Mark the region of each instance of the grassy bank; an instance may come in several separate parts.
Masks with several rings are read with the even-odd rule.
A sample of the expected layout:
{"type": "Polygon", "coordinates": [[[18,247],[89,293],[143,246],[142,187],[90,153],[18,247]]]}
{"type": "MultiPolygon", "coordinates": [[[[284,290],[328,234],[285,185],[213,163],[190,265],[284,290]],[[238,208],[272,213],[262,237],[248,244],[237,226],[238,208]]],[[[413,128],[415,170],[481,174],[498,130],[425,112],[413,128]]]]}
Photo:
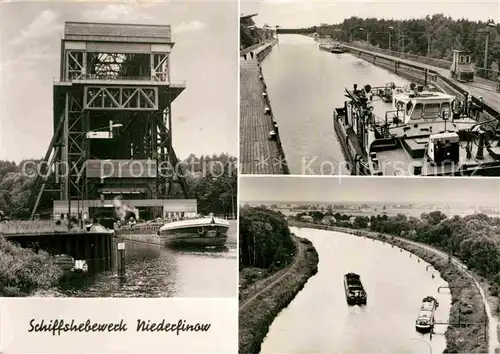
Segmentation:
{"type": "Polygon", "coordinates": [[[444,353],[488,353],[487,317],[481,295],[473,280],[455,265],[450,265],[448,260],[423,247],[412,244],[402,239],[391,236],[364,230],[347,229],[336,227],[327,227],[320,225],[290,222],[290,226],[324,229],[352,234],[358,236],[362,236],[389,243],[414,254],[433,266],[440,274],[443,279],[449,283],[452,300],[450,312],[449,325],[445,335],[447,342],[447,346],[444,353]]]}
{"type": "Polygon", "coordinates": [[[287,307],[297,294],[304,286],[309,278],[317,273],[318,255],[311,242],[306,239],[294,237],[297,247],[294,262],[286,267],[270,274],[263,270],[251,270],[245,269],[240,272],[240,288],[239,335],[239,352],[247,354],[260,353],[261,344],[268,332],[270,325],[281,310],[287,307]]]}
{"type": "Polygon", "coordinates": [[[63,274],[62,270],[54,263],[47,252],[41,251],[37,253],[29,249],[25,249],[6,240],[0,236],[0,296],[13,297],[30,296],[35,290],[47,289],[55,285],[63,274]]]}

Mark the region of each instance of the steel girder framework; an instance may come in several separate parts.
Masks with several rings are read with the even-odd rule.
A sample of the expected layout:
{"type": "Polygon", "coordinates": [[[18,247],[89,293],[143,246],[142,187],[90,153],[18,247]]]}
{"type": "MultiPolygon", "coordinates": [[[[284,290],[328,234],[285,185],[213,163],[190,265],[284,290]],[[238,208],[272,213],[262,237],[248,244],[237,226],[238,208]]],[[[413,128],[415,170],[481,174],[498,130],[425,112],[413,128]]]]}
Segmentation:
{"type": "Polygon", "coordinates": [[[60,200],[67,200],[75,204],[80,200],[89,200],[97,197],[102,181],[86,177],[86,160],[91,159],[111,158],[136,159],[155,159],[159,170],[156,178],[138,178],[127,183],[136,183],[146,187],[150,198],[171,198],[174,182],[179,184],[185,198],[189,198],[189,190],[185,180],[180,174],[179,161],[172,147],[171,101],[178,95],[169,93],[169,76],[168,53],[128,54],[104,53],[93,53],[82,50],[65,50],[61,82],[71,82],[71,85],[54,85],[54,112],[56,118],[55,131],[35,182],[35,188],[30,200],[31,216],[33,218],[45,193],[57,193],[60,200]],[[106,124],[104,117],[123,125],[113,146],[106,146],[87,139],[86,133],[106,124]],[[136,84],[133,80],[148,81],[153,85],[136,84]],[[155,82],[166,84],[162,86],[154,85],[155,82]],[[118,81],[126,79],[126,84],[118,81]]]}
{"type": "Polygon", "coordinates": [[[169,80],[169,76],[168,53],[132,54],[106,53],[91,53],[81,50],[66,50],[66,64],[65,77],[72,81],[89,79],[100,80],[132,79],[137,80],[147,80],[165,82],[169,80]]]}

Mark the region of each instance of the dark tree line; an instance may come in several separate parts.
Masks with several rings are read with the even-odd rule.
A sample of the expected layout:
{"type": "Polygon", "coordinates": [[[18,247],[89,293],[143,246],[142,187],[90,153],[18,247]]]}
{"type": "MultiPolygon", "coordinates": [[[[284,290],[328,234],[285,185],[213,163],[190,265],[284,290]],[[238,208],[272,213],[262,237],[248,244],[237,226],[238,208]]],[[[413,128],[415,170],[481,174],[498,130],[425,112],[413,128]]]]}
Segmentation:
{"type": "MultiPolygon", "coordinates": [[[[212,213],[226,217],[236,214],[237,190],[237,159],[227,154],[196,156],[192,154],[182,162],[183,172],[188,184],[192,198],[198,199],[198,212],[204,214],[212,213]]],[[[23,173],[23,166],[27,160],[18,163],[7,161],[0,161],[0,210],[7,216],[13,219],[25,219],[30,216],[29,199],[33,192],[34,177],[29,177],[32,173],[23,173]]],[[[52,199],[47,195],[42,199],[39,207],[40,215],[52,215],[52,199]]],[[[172,198],[182,198],[182,192],[179,185],[175,185],[172,198]]]]}
{"type": "Polygon", "coordinates": [[[296,250],[296,246],[292,239],[287,220],[283,214],[261,207],[253,207],[245,206],[240,209],[239,222],[239,240],[240,268],[249,267],[254,267],[266,269],[283,267],[291,261],[296,250]]]}
{"type": "Polygon", "coordinates": [[[391,35],[391,49],[411,54],[423,56],[428,56],[429,42],[430,37],[430,57],[451,61],[453,49],[466,50],[471,52],[473,61],[477,67],[483,67],[486,36],[484,31],[490,32],[490,37],[488,59],[488,68],[497,70],[500,59],[500,26],[490,27],[487,22],[464,19],[455,20],[442,14],[435,14],[424,18],[403,20],[350,17],[339,24],[317,26],[301,30],[305,32],[313,31],[321,35],[329,35],[338,40],[345,41],[366,41],[368,32],[368,39],[370,44],[385,49],[389,49],[389,31],[391,35]]]}
{"type": "Polygon", "coordinates": [[[185,162],[196,166],[192,175],[188,177],[188,184],[193,198],[198,200],[198,212],[204,214],[213,213],[225,217],[236,217],[237,209],[238,176],[237,161],[235,157],[224,154],[211,156],[205,155],[198,157],[191,154],[185,162]]]}
{"type": "MultiPolygon", "coordinates": [[[[364,216],[355,216],[353,221],[351,215],[314,211],[307,214],[313,218],[315,223],[320,223],[324,216],[331,214],[335,217],[337,226],[359,229],[368,229],[372,231],[406,238],[418,242],[434,246],[450,254],[455,255],[480,275],[495,281],[500,286],[500,217],[491,217],[485,214],[475,214],[462,217],[458,216],[448,217],[439,210],[421,214],[419,218],[400,214],[394,216],[380,215],[368,217],[364,216]]],[[[299,221],[304,214],[298,214],[294,218],[299,221]]]]}

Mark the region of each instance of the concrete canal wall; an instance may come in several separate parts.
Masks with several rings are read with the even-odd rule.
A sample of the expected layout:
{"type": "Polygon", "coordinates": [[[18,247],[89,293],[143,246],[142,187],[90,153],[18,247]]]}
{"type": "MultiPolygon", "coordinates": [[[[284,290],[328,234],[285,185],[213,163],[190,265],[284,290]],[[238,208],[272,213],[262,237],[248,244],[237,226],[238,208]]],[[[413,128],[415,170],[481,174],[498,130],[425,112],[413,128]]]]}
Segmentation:
{"type": "Polygon", "coordinates": [[[0,236],[23,247],[30,248],[41,249],[46,251],[52,255],[66,254],[77,260],[87,260],[88,264],[94,261],[102,261],[111,262],[113,232],[99,225],[94,225],[88,228],[85,226],[81,228],[76,226],[69,229],[67,223],[57,223],[50,220],[24,221],[15,220],[0,224],[0,236]]]}
{"type": "Polygon", "coordinates": [[[241,53],[240,64],[240,171],[244,174],[290,174],[281,141],[278,127],[267,91],[267,86],[262,71],[261,62],[267,57],[279,40],[275,39],[254,49],[241,53]],[[248,53],[253,52],[253,59],[248,53]],[[270,136],[272,131],[275,136],[270,136]]]}
{"type": "MultiPolygon", "coordinates": [[[[276,134],[276,140],[280,156],[279,158],[283,161],[283,174],[290,174],[286,160],[285,153],[282,144],[280,136],[278,124],[274,115],[274,111],[272,110],[271,101],[269,95],[267,91],[267,84],[265,80],[261,65],[259,64],[260,75],[262,79],[264,98],[269,109],[269,114],[271,117],[273,124],[274,130],[276,134]]],[[[272,42],[257,53],[257,58],[260,64],[271,52],[273,47],[278,43],[278,39],[274,39],[272,42]]]]}
{"type": "Polygon", "coordinates": [[[259,62],[262,62],[267,56],[267,55],[271,53],[273,47],[278,43],[278,39],[274,39],[271,41],[266,45],[257,51],[256,55],[259,62]]]}

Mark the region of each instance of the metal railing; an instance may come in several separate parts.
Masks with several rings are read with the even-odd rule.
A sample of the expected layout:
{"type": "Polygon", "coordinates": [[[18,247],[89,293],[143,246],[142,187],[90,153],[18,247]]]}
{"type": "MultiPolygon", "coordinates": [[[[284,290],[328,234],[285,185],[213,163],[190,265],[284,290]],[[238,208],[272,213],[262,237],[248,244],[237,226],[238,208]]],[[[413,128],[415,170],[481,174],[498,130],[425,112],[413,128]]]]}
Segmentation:
{"type": "Polygon", "coordinates": [[[53,83],[69,83],[77,81],[82,81],[87,80],[98,81],[101,83],[115,83],[118,81],[131,81],[135,82],[144,81],[162,84],[167,84],[173,86],[186,86],[186,80],[174,80],[170,79],[160,80],[154,76],[140,77],[126,76],[108,77],[104,77],[88,74],[90,75],[82,75],[76,78],[72,78],[56,77],[53,78],[53,83]]]}

